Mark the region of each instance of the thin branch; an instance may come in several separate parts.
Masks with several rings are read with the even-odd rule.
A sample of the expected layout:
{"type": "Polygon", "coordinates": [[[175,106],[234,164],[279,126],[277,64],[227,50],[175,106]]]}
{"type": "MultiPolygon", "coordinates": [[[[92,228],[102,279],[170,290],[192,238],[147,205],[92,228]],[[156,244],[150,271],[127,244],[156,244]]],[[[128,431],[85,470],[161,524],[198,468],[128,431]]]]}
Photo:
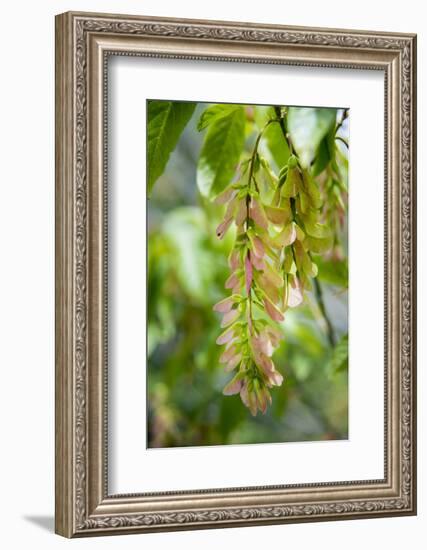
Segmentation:
{"type": "Polygon", "coordinates": [[[336,339],[335,332],[332,324],[326,311],[323,295],[323,290],[321,285],[316,276],[313,279],[316,300],[320,311],[324,319],[326,325],[328,341],[329,341],[331,347],[335,347],[336,339]]]}
{"type": "Polygon", "coordinates": [[[268,126],[273,122],[273,120],[269,120],[264,126],[259,133],[256,139],[253,150],[250,160],[248,180],[248,187],[250,188],[251,183],[253,178],[254,181],[255,189],[259,192],[258,186],[253,175],[254,166],[255,160],[257,154],[259,143],[263,133],[268,126]]]}
{"type": "Polygon", "coordinates": [[[347,149],[349,148],[349,144],[348,143],[345,139],[340,136],[335,136],[335,139],[341,141],[347,148],[347,149]]]}
{"type": "Polygon", "coordinates": [[[343,124],[346,118],[348,118],[349,114],[349,110],[348,109],[344,109],[341,119],[337,125],[335,130],[335,134],[336,134],[343,124]]]}
{"type": "MultiPolygon", "coordinates": [[[[256,139],[250,161],[248,179],[248,191],[250,191],[252,180],[253,180],[256,191],[259,192],[259,189],[256,181],[253,175],[255,159],[256,159],[258,148],[262,135],[264,131],[272,121],[268,121],[261,130],[258,135],[256,139]]],[[[252,282],[248,294],[248,309],[249,321],[248,326],[253,327],[252,303],[252,282]]],[[[250,203],[251,199],[249,193],[246,197],[246,232],[249,228],[249,213],[250,203]]],[[[247,253],[250,259],[250,252],[249,249],[247,253]]],[[[252,327],[250,330],[252,331],[252,327]]]]}

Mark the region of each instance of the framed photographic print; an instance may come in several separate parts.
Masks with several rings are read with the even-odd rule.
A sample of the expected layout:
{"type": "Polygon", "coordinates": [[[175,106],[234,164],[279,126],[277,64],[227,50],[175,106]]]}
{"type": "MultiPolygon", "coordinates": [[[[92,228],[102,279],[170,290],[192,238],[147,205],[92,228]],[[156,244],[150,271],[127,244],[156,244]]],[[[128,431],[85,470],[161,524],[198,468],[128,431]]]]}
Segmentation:
{"type": "Polygon", "coordinates": [[[408,34],[306,28],[69,12],[56,17],[56,532],[67,537],[406,515],[416,514],[416,287],[415,180],[416,36],[408,34]]]}

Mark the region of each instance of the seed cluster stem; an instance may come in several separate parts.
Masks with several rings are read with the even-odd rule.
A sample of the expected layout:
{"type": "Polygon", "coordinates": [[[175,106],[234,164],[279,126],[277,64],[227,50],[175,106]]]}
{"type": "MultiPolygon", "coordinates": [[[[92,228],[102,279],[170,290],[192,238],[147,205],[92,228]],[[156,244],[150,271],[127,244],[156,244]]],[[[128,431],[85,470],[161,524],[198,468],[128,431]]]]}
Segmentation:
{"type": "MultiPolygon", "coordinates": [[[[258,186],[253,176],[254,169],[254,165],[258,149],[259,144],[262,136],[265,130],[274,120],[269,120],[259,132],[255,141],[249,165],[248,184],[248,194],[246,198],[246,232],[249,228],[249,211],[251,199],[249,192],[253,181],[256,191],[259,192],[258,186]]],[[[252,282],[248,294],[248,307],[250,324],[249,324],[251,332],[253,327],[252,304],[252,298],[251,294],[252,282]]],[[[250,251],[248,249],[247,253],[250,260],[250,251]]]]}

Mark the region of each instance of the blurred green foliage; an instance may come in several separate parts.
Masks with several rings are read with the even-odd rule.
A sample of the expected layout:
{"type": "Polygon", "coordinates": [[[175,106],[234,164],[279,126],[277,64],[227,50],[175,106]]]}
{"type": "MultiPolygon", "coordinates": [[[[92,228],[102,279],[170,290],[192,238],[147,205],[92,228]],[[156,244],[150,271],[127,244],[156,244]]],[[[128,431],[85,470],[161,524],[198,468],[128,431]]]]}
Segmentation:
{"type": "MultiPolygon", "coordinates": [[[[230,378],[218,361],[222,349],[214,342],[219,334],[219,316],[211,310],[213,305],[225,296],[224,283],[229,275],[227,257],[234,241],[233,228],[222,241],[216,238],[215,229],[223,217],[224,208],[202,195],[196,184],[199,157],[203,147],[203,135],[196,129],[206,105],[198,104],[170,157],[165,170],[153,187],[148,206],[148,447],[162,447],[346,439],[348,435],[348,358],[347,295],[348,277],[346,220],[341,235],[341,253],[316,257],[325,306],[337,337],[337,344],[332,348],[328,342],[324,320],[313,295],[303,306],[288,311],[282,327],[284,338],[274,357],[275,363],[285,379],[281,387],[274,389],[273,404],[264,415],[252,416],[242,404],[238,395],[225,397],[221,391],[230,378]]],[[[316,162],[315,155],[330,143],[330,127],[342,114],[342,110],[298,108],[289,118],[296,149],[308,164],[316,162]]],[[[260,151],[279,167],[288,158],[289,152],[276,124],[271,126],[260,151]]],[[[254,125],[262,125],[273,111],[272,107],[248,106],[245,112],[254,125]]],[[[337,169],[347,171],[346,148],[340,146],[337,157],[337,169]]],[[[348,119],[339,128],[341,138],[348,140],[348,119]]],[[[207,186],[216,186],[215,179],[205,169],[204,178],[207,186]]],[[[237,134],[242,132],[241,111],[236,111],[237,134]]],[[[221,121],[221,109],[217,107],[207,114],[221,121]]],[[[322,173],[326,183],[334,176],[322,173]]]]}

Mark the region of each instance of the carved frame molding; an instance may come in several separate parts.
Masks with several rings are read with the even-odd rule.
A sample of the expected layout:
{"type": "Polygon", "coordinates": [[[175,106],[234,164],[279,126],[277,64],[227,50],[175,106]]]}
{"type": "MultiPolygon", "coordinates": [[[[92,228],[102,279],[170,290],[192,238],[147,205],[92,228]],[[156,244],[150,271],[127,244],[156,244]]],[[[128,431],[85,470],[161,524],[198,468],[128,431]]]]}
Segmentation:
{"type": "Polygon", "coordinates": [[[416,158],[415,108],[416,104],[416,39],[415,35],[290,27],[67,12],[56,17],[56,421],[56,532],[67,537],[138,532],[416,514],[416,319],[416,158]],[[311,484],[293,486],[241,488],[127,495],[108,495],[106,442],[107,436],[105,302],[104,268],[106,260],[105,241],[106,119],[106,61],[109,55],[133,55],[235,62],[296,64],[301,66],[363,68],[385,71],[386,261],[386,344],[385,479],[359,482],[311,484]]]}

